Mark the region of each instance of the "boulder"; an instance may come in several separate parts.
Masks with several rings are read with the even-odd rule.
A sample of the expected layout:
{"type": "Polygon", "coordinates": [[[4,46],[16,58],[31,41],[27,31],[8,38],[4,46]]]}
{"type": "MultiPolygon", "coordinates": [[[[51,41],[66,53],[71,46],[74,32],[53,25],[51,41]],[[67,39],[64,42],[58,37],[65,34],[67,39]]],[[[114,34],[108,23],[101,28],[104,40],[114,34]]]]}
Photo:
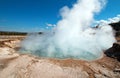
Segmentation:
{"type": "Polygon", "coordinates": [[[119,62],[120,60],[120,44],[116,43],[114,43],[112,47],[105,51],[104,53],[109,57],[117,59],[119,62]]]}

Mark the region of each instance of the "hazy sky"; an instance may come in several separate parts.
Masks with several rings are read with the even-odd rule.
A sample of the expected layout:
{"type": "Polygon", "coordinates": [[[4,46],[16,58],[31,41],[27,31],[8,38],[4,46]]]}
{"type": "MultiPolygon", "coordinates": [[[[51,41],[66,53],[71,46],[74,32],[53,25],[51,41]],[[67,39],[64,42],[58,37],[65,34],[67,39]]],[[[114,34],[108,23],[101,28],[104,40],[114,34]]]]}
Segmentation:
{"type": "MultiPolygon", "coordinates": [[[[59,19],[60,19],[60,15],[59,12],[62,7],[66,5],[70,7],[73,6],[71,5],[77,1],[75,0],[0,0],[0,30],[7,31],[26,31],[30,32],[31,31],[35,32],[36,31],[40,31],[42,29],[49,29],[52,25],[56,24],[59,19]]],[[[108,0],[107,4],[103,10],[97,15],[95,17],[96,20],[100,20],[104,19],[105,20],[109,18],[115,17],[116,15],[120,14],[120,0],[108,0]]]]}

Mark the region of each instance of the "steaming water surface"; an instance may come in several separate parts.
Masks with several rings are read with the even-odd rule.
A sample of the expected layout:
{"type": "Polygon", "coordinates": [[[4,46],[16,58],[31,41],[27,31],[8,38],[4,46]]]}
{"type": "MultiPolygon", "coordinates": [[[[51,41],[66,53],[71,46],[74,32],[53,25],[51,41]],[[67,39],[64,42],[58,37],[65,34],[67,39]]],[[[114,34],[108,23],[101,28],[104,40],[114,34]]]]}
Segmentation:
{"type": "Polygon", "coordinates": [[[106,0],[77,0],[77,2],[72,6],[74,7],[70,8],[66,6],[64,7],[60,10],[61,12],[62,19],[59,21],[58,22],[56,27],[55,27],[49,32],[41,35],[37,34],[29,36],[22,42],[21,47],[21,52],[25,53],[29,53],[44,57],[61,58],[75,58],[87,60],[93,60],[101,57],[104,50],[105,50],[111,47],[114,42],[116,41],[113,34],[112,28],[108,25],[100,26],[99,28],[95,29],[91,28],[91,26],[94,22],[95,21],[94,16],[97,13],[103,8],[106,2],[106,0]]]}
{"type": "Polygon", "coordinates": [[[54,58],[63,59],[70,58],[77,59],[90,60],[94,60],[100,58],[100,56],[103,56],[98,54],[98,56],[95,55],[90,53],[91,52],[82,52],[82,54],[80,55],[67,55],[61,54],[64,52],[55,51],[57,52],[50,54],[52,55],[48,55],[48,53],[41,51],[37,50],[39,51],[35,51],[33,52],[29,50],[24,50],[23,52],[23,48],[22,50],[19,50],[23,53],[28,53],[38,56],[42,57],[46,58],[44,57],[49,58],[54,58]]]}

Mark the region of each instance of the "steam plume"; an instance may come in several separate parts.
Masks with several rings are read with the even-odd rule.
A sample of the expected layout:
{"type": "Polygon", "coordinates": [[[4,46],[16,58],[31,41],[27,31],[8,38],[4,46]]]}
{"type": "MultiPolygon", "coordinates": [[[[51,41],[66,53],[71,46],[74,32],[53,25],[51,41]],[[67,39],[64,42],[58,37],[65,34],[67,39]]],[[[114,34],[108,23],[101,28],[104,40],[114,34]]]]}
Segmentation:
{"type": "Polygon", "coordinates": [[[52,30],[41,35],[37,34],[29,36],[22,42],[22,49],[21,47],[22,52],[28,52],[41,56],[47,57],[64,58],[77,58],[87,60],[91,60],[96,59],[102,56],[103,51],[111,47],[112,45],[115,41],[113,33],[111,27],[107,25],[99,27],[98,29],[94,29],[90,27],[93,22],[95,21],[94,16],[97,13],[102,9],[106,2],[105,0],[79,0],[72,6],[74,7],[70,8],[66,6],[64,7],[60,10],[61,12],[62,19],[59,21],[58,22],[56,27],[52,30]]]}

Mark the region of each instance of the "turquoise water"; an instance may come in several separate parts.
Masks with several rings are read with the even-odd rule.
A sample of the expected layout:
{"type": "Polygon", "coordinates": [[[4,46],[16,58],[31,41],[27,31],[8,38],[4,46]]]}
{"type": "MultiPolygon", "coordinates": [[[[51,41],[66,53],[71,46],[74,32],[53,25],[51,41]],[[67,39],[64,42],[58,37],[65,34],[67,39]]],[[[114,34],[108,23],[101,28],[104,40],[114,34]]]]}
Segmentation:
{"type": "Polygon", "coordinates": [[[73,54],[74,55],[70,54],[71,55],[67,54],[68,55],[62,54],[64,53],[59,51],[57,52],[52,52],[52,54],[47,54],[49,53],[38,50],[33,52],[29,50],[25,50],[21,49],[20,52],[22,53],[35,55],[40,57],[49,58],[53,58],[64,59],[69,58],[76,59],[89,60],[87,61],[94,60],[98,59],[101,55],[97,55],[97,56],[93,54],[91,53],[93,52],[81,52],[82,54],[75,55],[73,54]]]}

